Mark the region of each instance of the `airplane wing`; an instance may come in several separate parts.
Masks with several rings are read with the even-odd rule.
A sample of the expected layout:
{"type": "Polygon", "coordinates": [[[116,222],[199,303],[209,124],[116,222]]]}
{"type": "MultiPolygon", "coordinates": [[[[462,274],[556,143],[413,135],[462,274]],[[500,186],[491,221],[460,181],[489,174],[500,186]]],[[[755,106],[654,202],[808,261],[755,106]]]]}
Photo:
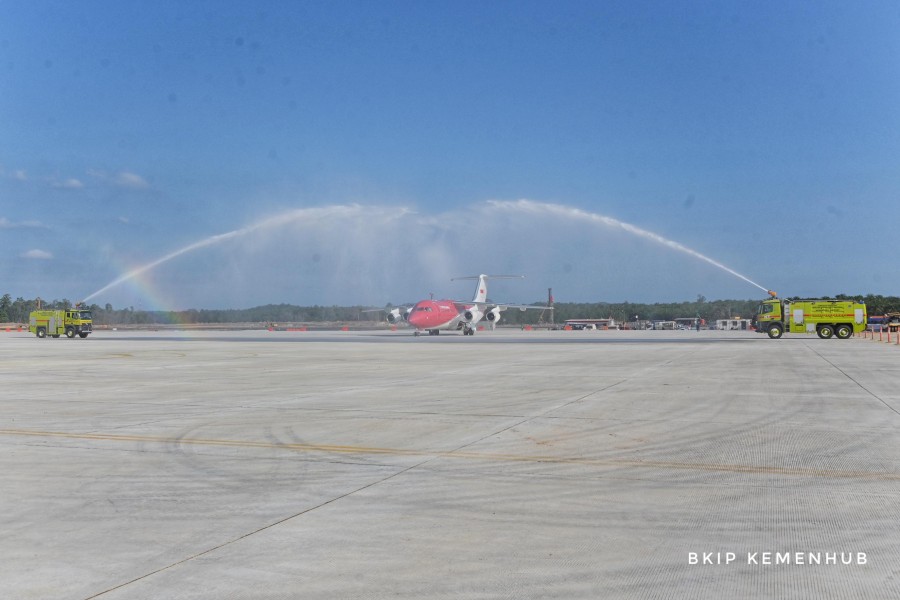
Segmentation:
{"type": "Polygon", "coordinates": [[[513,308],[518,309],[522,311],[529,309],[553,310],[553,306],[537,305],[525,305],[513,304],[491,303],[498,307],[502,310],[513,308]]]}
{"type": "Polygon", "coordinates": [[[406,323],[409,313],[412,309],[412,306],[402,306],[400,307],[387,308],[367,309],[360,312],[364,313],[373,312],[382,312],[386,313],[387,321],[392,324],[401,323],[406,323]]]}
{"type": "Polygon", "coordinates": [[[501,313],[507,309],[514,308],[523,311],[530,309],[553,310],[553,307],[532,305],[508,304],[492,302],[466,301],[458,302],[454,301],[457,306],[461,308],[461,321],[473,329],[483,319],[489,322],[492,328],[501,320],[501,313]]]}
{"type": "Polygon", "coordinates": [[[467,308],[476,306],[481,310],[489,310],[493,308],[498,308],[502,311],[511,308],[519,309],[523,311],[528,309],[553,310],[555,307],[543,305],[525,305],[505,303],[500,303],[491,301],[481,302],[477,302],[470,300],[452,300],[453,303],[467,308]]]}

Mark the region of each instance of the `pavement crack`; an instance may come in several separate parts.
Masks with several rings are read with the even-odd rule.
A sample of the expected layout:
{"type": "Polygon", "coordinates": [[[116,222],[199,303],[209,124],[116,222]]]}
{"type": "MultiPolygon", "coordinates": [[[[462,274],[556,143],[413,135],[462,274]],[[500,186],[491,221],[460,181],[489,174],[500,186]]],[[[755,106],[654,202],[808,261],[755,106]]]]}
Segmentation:
{"type": "Polygon", "coordinates": [[[414,465],[409,466],[387,476],[307,508],[229,540],[191,555],[180,560],[149,572],[85,598],[85,600],[91,600],[141,581],[158,574],[214,552],[299,517],[334,503],[370,488],[381,484],[435,459],[431,457],[414,465]]]}
{"type": "Polygon", "coordinates": [[[810,346],[807,346],[810,350],[820,358],[855,384],[869,395],[877,400],[894,413],[900,415],[900,411],[899,411],[882,398],[870,390],[856,379],[824,356],[814,348],[810,346]]]}

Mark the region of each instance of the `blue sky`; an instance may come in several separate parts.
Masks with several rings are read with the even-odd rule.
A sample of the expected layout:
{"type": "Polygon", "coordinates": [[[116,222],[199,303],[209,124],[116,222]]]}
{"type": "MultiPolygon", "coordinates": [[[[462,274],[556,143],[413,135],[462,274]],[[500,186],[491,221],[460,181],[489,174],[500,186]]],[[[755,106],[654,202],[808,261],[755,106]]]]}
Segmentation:
{"type": "Polygon", "coordinates": [[[191,250],[106,290],[91,301],[138,308],[242,307],[268,303],[374,305],[438,296],[465,297],[471,290],[449,277],[513,270],[527,275],[525,282],[496,282],[496,300],[539,301],[551,286],[558,301],[666,301],[761,297],[761,289],[688,254],[580,215],[608,216],[678,242],[784,295],[900,294],[890,266],[900,244],[888,228],[900,221],[900,9],[896,2],[131,2],[0,2],[0,292],[27,297],[82,299],[135,269],[217,234],[244,232],[191,250]],[[521,199],[566,210],[522,211],[521,199]]]}

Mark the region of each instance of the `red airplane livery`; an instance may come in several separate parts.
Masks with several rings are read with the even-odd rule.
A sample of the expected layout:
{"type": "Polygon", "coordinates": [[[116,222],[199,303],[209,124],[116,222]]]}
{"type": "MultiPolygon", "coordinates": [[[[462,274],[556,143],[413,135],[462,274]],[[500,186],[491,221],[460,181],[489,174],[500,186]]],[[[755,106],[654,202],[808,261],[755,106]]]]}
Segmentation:
{"type": "Polygon", "coordinates": [[[415,329],[414,335],[418,335],[426,331],[431,335],[438,335],[441,330],[461,330],[464,335],[474,335],[478,323],[484,318],[493,326],[500,322],[501,312],[509,308],[528,309],[553,309],[546,306],[538,306],[495,303],[487,300],[487,279],[521,279],[525,276],[495,275],[482,274],[477,276],[459,277],[451,280],[478,280],[472,301],[444,300],[423,300],[408,308],[398,308],[388,311],[387,317],[389,322],[394,323],[405,321],[415,329]]]}

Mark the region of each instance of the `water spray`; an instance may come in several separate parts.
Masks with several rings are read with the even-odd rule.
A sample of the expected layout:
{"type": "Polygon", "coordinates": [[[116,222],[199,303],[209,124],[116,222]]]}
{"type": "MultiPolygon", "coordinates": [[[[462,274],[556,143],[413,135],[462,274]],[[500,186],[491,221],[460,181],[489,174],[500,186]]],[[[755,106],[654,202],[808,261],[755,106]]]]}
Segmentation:
{"type": "MultiPolygon", "coordinates": [[[[130,271],[101,288],[85,297],[79,304],[83,304],[106,291],[191,251],[211,246],[265,229],[284,225],[291,222],[303,219],[314,220],[337,216],[345,218],[358,215],[363,211],[363,207],[356,205],[337,205],[327,207],[298,209],[259,221],[243,228],[220,234],[210,236],[197,242],[187,245],[160,258],[130,271]]],[[[404,210],[400,214],[407,214],[404,210]]]]}
{"type": "Polygon", "coordinates": [[[734,270],[698,252],[679,243],[654,233],[610,217],[562,205],[536,202],[528,200],[516,201],[489,201],[488,205],[493,208],[503,210],[523,212],[533,214],[544,213],[584,221],[596,222],[608,226],[622,229],[631,233],[687,254],[706,262],[770,294],[771,291],[734,270]]]}
{"type": "MultiPolygon", "coordinates": [[[[336,219],[345,221],[354,217],[371,216],[367,223],[379,219],[393,221],[409,215],[414,211],[405,208],[367,207],[354,204],[298,209],[289,211],[257,222],[242,228],[208,237],[183,247],[128,272],[87,296],[77,304],[84,305],[104,292],[174,259],[190,252],[215,245],[270,228],[279,227],[297,221],[322,222],[326,219],[336,219]]],[[[567,206],[523,200],[513,201],[487,201],[486,206],[488,211],[502,211],[541,215],[548,215],[581,221],[586,221],[620,229],[689,255],[712,265],[776,297],[776,294],[734,270],[684,245],[654,233],[610,217],[567,206]]],[[[418,220],[416,226],[434,225],[433,219],[418,220]]]]}

